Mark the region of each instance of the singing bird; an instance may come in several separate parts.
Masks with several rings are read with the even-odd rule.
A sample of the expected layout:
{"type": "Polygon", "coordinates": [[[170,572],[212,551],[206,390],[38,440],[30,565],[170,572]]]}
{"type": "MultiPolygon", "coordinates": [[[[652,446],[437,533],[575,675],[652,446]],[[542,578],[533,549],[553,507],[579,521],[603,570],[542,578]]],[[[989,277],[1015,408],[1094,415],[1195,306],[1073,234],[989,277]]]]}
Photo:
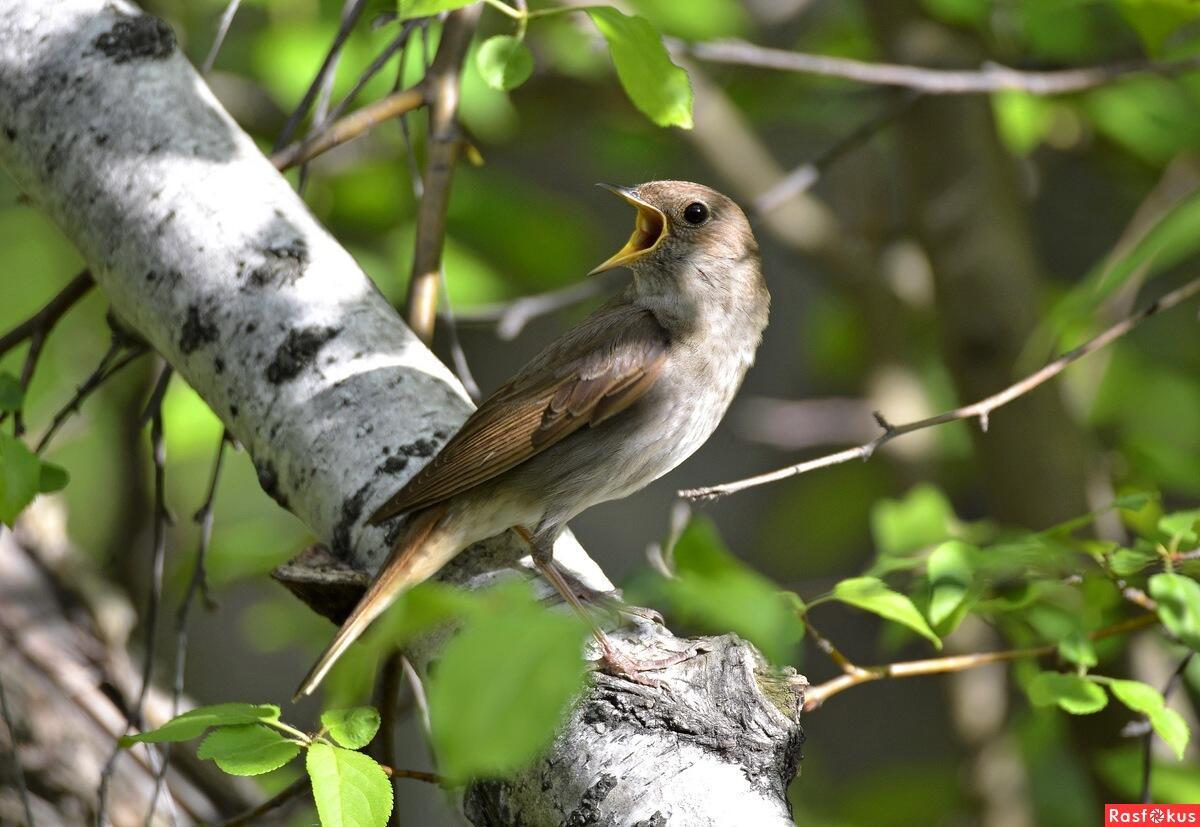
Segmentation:
{"type": "MultiPolygon", "coordinates": [[[[409,515],[390,556],[296,694],[311,694],[340,655],[402,592],[427,579],[471,544],[513,528],[529,541],[535,562],[566,598],[579,605],[552,562],[553,543],[571,518],[598,503],[625,497],[675,468],[707,440],[722,418],[753,361],[768,319],[770,297],[762,275],[758,247],[745,214],[733,201],[708,187],[683,181],[654,181],[630,188],[601,184],[636,207],[635,229],[624,247],[588,275],[624,266],[633,272],[632,284],[546,348],[478,407],[435,457],[369,518],[370,525],[409,515]]],[[[597,631],[608,665],[628,674],[630,668],[597,631]]]]}

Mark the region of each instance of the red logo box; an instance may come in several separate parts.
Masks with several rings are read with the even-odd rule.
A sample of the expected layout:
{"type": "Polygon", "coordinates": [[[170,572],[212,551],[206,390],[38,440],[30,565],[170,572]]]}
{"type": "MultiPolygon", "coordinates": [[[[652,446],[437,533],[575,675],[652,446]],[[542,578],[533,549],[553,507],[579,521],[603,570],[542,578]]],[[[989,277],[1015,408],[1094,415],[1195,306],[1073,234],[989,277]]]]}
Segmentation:
{"type": "Polygon", "coordinates": [[[1196,825],[1200,827],[1200,804],[1104,804],[1105,827],[1121,827],[1121,825],[1196,825]]]}

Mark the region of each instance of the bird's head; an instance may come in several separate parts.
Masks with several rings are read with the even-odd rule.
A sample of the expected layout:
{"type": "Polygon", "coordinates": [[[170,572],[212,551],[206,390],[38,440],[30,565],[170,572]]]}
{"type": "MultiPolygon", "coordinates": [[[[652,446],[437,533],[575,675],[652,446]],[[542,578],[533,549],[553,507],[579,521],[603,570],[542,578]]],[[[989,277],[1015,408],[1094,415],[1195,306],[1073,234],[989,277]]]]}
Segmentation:
{"type": "Polygon", "coordinates": [[[732,200],[707,186],[683,181],[654,181],[631,187],[600,184],[633,205],[637,211],[634,231],[622,250],[591,271],[590,275],[622,266],[632,269],[639,292],[679,304],[683,313],[692,308],[721,312],[736,308],[745,312],[761,310],[763,325],[769,299],[762,278],[757,243],[745,214],[732,200]]]}

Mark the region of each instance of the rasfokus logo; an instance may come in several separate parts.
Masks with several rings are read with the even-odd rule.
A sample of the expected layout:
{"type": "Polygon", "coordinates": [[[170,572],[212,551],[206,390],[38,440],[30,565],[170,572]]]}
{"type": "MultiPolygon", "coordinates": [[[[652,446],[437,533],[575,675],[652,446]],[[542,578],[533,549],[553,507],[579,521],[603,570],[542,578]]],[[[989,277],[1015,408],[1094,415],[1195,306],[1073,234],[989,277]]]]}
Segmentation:
{"type": "Polygon", "coordinates": [[[1200,804],[1105,804],[1105,827],[1115,827],[1119,825],[1200,825],[1200,804]]]}

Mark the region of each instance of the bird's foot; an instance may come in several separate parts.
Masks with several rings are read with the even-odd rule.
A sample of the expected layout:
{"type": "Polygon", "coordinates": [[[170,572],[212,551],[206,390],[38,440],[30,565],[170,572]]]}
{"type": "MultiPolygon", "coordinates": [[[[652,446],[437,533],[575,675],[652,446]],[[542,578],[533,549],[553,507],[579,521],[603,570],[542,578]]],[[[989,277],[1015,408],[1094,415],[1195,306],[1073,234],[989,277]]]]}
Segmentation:
{"type": "Polygon", "coordinates": [[[645,676],[641,673],[666,670],[692,657],[698,652],[694,648],[661,658],[649,659],[640,659],[632,657],[618,650],[605,634],[596,637],[602,654],[596,668],[641,685],[669,691],[670,687],[666,682],[645,676]]]}

